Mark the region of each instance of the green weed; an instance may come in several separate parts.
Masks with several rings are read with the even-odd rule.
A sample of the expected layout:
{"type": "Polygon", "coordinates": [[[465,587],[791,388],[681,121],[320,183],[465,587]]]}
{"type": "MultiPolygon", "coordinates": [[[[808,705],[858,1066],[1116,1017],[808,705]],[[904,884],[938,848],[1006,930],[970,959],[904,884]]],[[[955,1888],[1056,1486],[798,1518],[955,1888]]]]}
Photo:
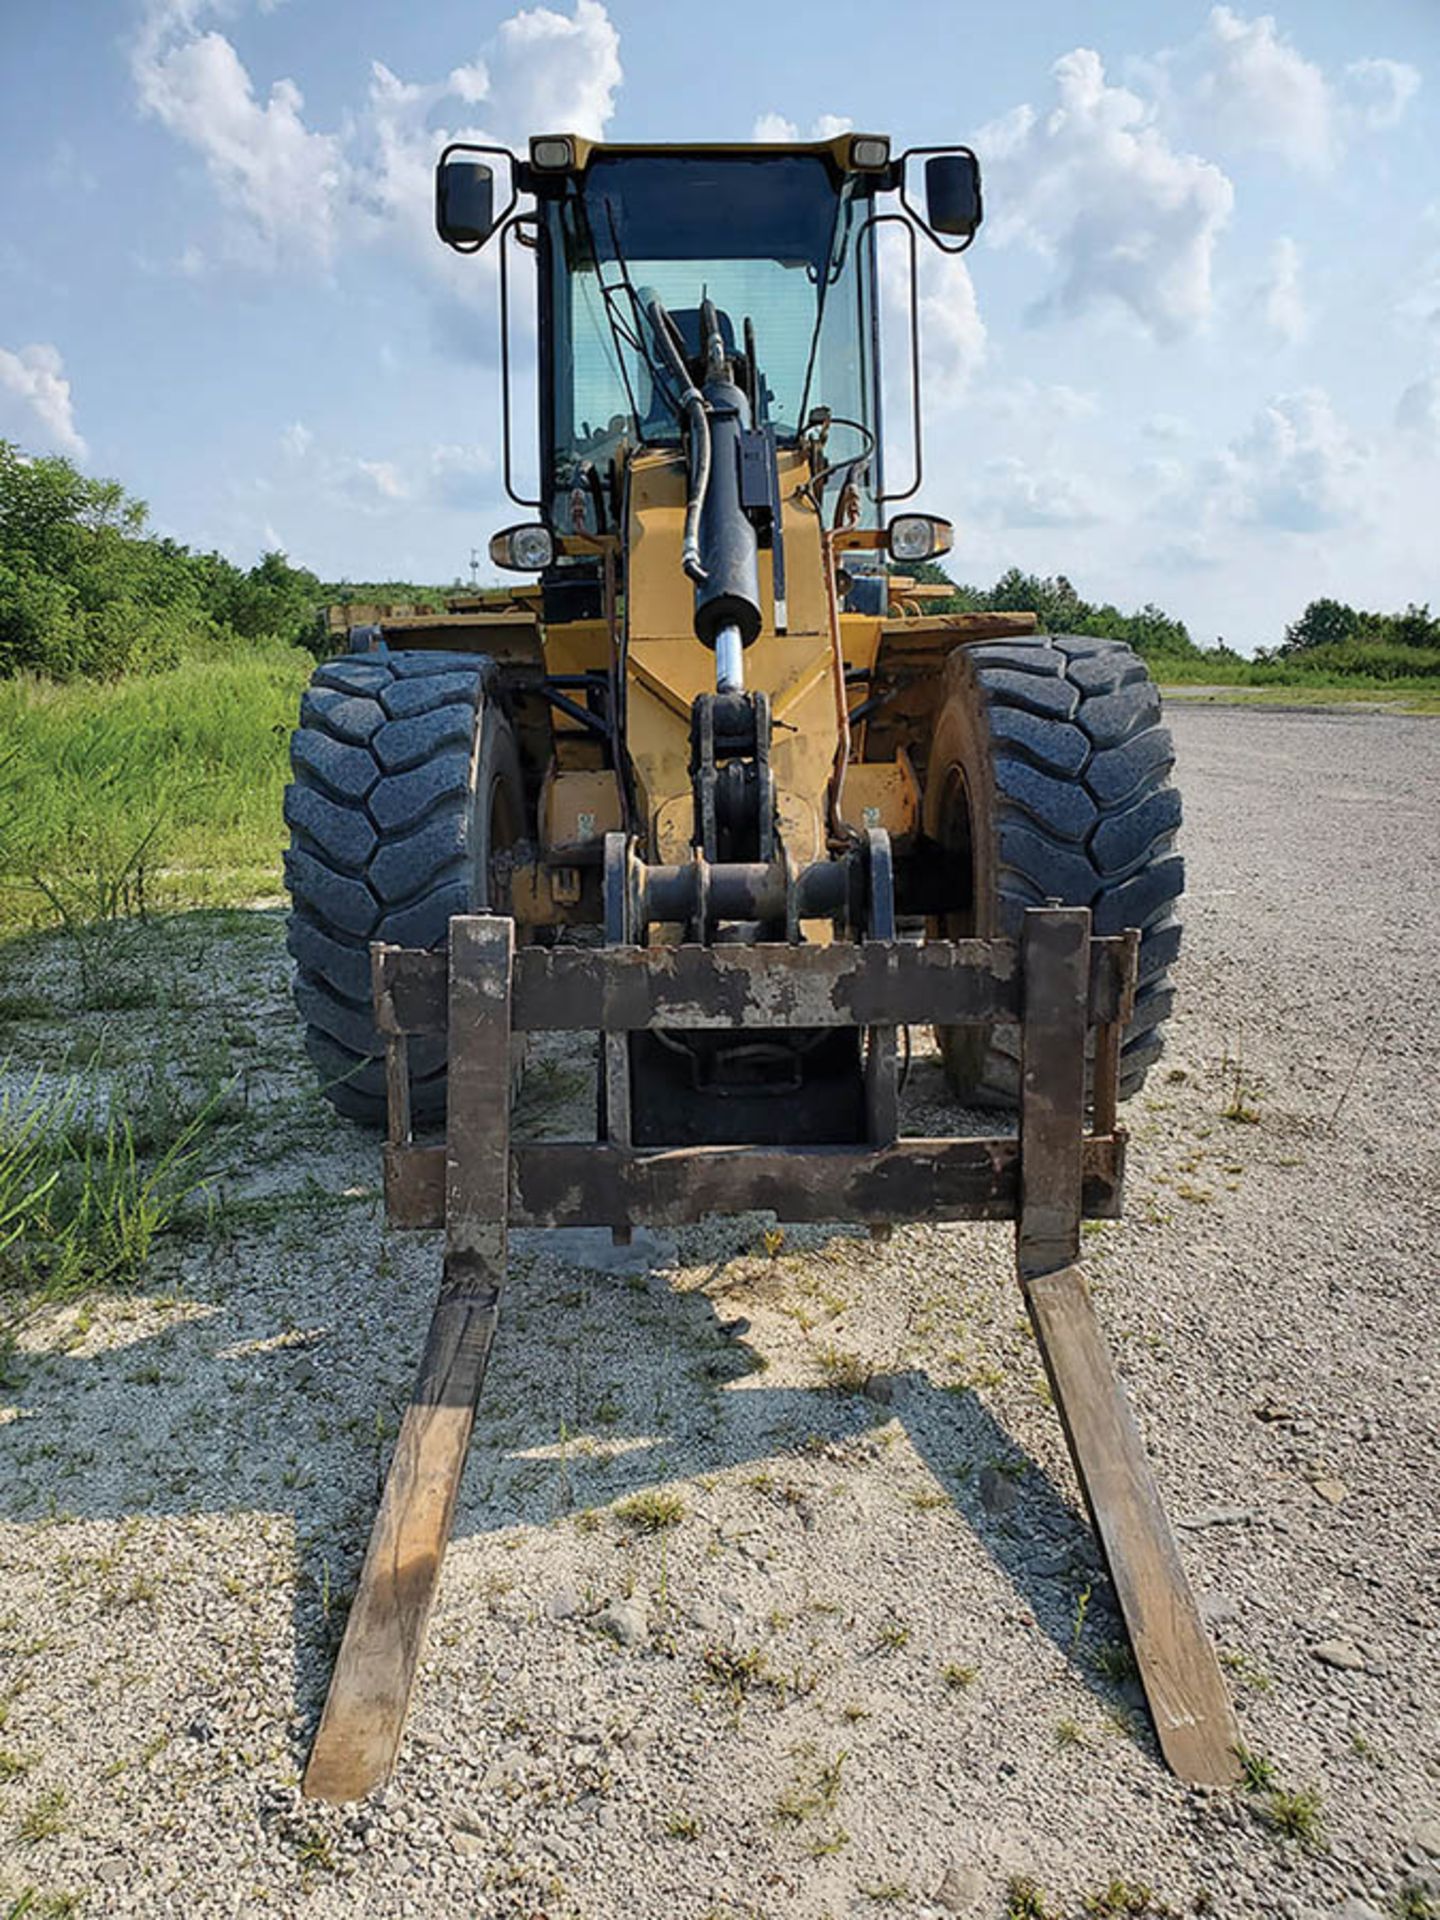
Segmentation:
{"type": "Polygon", "coordinates": [[[1031,1877],[1013,1876],[1007,1883],[1005,1893],[1004,1920],[1058,1920],[1049,1906],[1042,1889],[1031,1877]]]}
{"type": "Polygon", "coordinates": [[[639,1533],[655,1534],[677,1525],[683,1520],[687,1509],[681,1495],[661,1489],[648,1489],[635,1494],[617,1503],[614,1509],[617,1518],[626,1526],[639,1533]]]}
{"type": "Polygon", "coordinates": [[[18,1824],[17,1833],[19,1839],[27,1844],[35,1844],[62,1832],[64,1825],[64,1811],[67,1804],[67,1795],[63,1789],[56,1787],[44,1791],[29,1808],[18,1824]]]}
{"type": "Polygon", "coordinates": [[[155,1139],[152,1153],[141,1149],[134,1111],[121,1091],[114,1094],[103,1120],[88,1112],[77,1082],[49,1092],[36,1079],[22,1095],[0,1094],[0,1307],[69,1297],[93,1287],[132,1283],[143,1273],[157,1237],[171,1226],[183,1204],[201,1184],[214,1113],[213,1102],[187,1114],[177,1113],[168,1137],[155,1139]]]}

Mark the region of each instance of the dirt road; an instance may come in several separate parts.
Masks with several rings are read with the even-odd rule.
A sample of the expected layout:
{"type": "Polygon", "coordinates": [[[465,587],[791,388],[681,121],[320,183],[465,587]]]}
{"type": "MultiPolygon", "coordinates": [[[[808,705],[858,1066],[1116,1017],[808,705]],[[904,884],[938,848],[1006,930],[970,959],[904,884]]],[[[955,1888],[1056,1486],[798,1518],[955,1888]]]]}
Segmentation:
{"type": "MultiPolygon", "coordinates": [[[[1160,1767],[1009,1273],[1009,1230],[914,1227],[882,1247],[843,1231],[765,1235],[765,1220],[722,1221],[618,1255],[594,1237],[523,1237],[400,1772],[371,1806],[332,1813],[300,1802],[295,1787],[438,1273],[435,1240],[386,1234],[377,1215],[375,1143],[334,1124],[309,1091],[288,1009],[279,913],[190,917],[144,933],[129,1006],[73,1014],[75,956],[57,940],[9,956],[15,989],[42,999],[0,1036],[12,1073],[98,1056],[97,1075],[240,1073],[212,1203],[159,1261],[154,1295],[65,1310],[30,1330],[0,1379],[0,1898],[33,1888],[88,1915],[581,1916],[586,1920],[969,1914],[1189,1914],[1375,1920],[1409,1887],[1440,1889],[1440,1347],[1435,1332],[1440,1206],[1435,1120],[1440,1040],[1440,723],[1385,716],[1176,709],[1187,812],[1188,931],[1170,1052],[1133,1108],[1129,1217],[1087,1233],[1086,1262],[1264,1782],[1248,1794],[1187,1793],[1160,1767]]],[[[525,1109],[549,1129],[588,1098],[585,1063],[560,1050],[533,1064],[525,1109]]],[[[915,1116],[940,1097],[928,1054],[910,1093],[915,1116]]]]}

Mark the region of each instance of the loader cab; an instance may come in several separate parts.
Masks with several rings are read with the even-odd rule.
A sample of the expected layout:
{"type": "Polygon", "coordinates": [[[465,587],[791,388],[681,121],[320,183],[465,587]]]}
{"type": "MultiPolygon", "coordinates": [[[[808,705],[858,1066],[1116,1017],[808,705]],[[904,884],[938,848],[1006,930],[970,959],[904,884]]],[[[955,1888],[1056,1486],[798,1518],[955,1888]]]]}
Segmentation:
{"type": "MultiPolygon", "coordinates": [[[[651,151],[593,148],[587,164],[551,174],[531,166],[529,181],[538,198],[542,469],[547,506],[559,525],[568,525],[581,489],[603,514],[627,455],[636,448],[679,444],[682,427],[637,308],[637,297],[657,294],[679,333],[687,365],[700,368],[702,300],[714,302],[725,344],[757,425],[769,425],[780,445],[795,443],[816,407],[847,421],[879,441],[875,252],[868,228],[877,174],[847,167],[829,142],[813,150],[651,151]]],[[[859,479],[873,519],[879,460],[873,458],[859,479]]]]}

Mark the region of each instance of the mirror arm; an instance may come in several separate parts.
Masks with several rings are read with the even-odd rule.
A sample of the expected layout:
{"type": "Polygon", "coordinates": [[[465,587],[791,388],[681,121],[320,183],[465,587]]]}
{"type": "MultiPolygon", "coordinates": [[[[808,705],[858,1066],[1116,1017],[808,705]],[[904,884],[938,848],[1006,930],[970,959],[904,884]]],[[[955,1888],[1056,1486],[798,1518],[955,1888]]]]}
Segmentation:
{"type": "Polygon", "coordinates": [[[868,234],[875,257],[877,291],[879,279],[878,241],[872,230],[884,224],[896,224],[904,230],[908,246],[911,389],[913,425],[913,459],[914,477],[910,486],[902,491],[886,489],[874,495],[877,508],[885,503],[908,500],[919,491],[923,477],[923,448],[918,304],[918,280],[917,251],[914,220],[898,212],[872,213],[856,235],[857,254],[861,243],[868,234]]]}
{"type": "Polygon", "coordinates": [[[507,218],[498,231],[501,353],[503,476],[506,493],[516,505],[533,510],[549,525],[549,514],[542,500],[521,496],[515,489],[511,454],[512,424],[509,347],[509,250],[506,241],[513,230],[523,242],[523,236],[517,231],[531,222],[535,223],[537,243],[540,238],[539,220],[535,214],[519,213],[507,218]]]}

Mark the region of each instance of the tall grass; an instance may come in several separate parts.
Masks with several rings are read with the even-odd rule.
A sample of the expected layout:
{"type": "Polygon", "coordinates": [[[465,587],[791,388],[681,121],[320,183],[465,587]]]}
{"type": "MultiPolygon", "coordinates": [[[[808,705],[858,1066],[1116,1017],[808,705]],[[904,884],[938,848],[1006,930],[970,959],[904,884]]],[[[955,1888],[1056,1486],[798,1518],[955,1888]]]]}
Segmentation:
{"type": "Polygon", "coordinates": [[[1154,678],[1166,684],[1216,684],[1263,688],[1292,688],[1310,692],[1375,693],[1433,696],[1440,687],[1440,650],[1375,645],[1344,648],[1317,648],[1305,654],[1258,660],[1212,650],[1189,655],[1153,654],[1146,657],[1154,678]]]}
{"type": "Polygon", "coordinates": [[[152,907],[222,903],[277,889],[285,833],[281,813],[287,742],[313,659],[297,650],[273,648],[222,661],[189,661],[170,671],[108,684],[58,684],[27,676],[0,684],[0,925],[100,925],[152,907]]]}

